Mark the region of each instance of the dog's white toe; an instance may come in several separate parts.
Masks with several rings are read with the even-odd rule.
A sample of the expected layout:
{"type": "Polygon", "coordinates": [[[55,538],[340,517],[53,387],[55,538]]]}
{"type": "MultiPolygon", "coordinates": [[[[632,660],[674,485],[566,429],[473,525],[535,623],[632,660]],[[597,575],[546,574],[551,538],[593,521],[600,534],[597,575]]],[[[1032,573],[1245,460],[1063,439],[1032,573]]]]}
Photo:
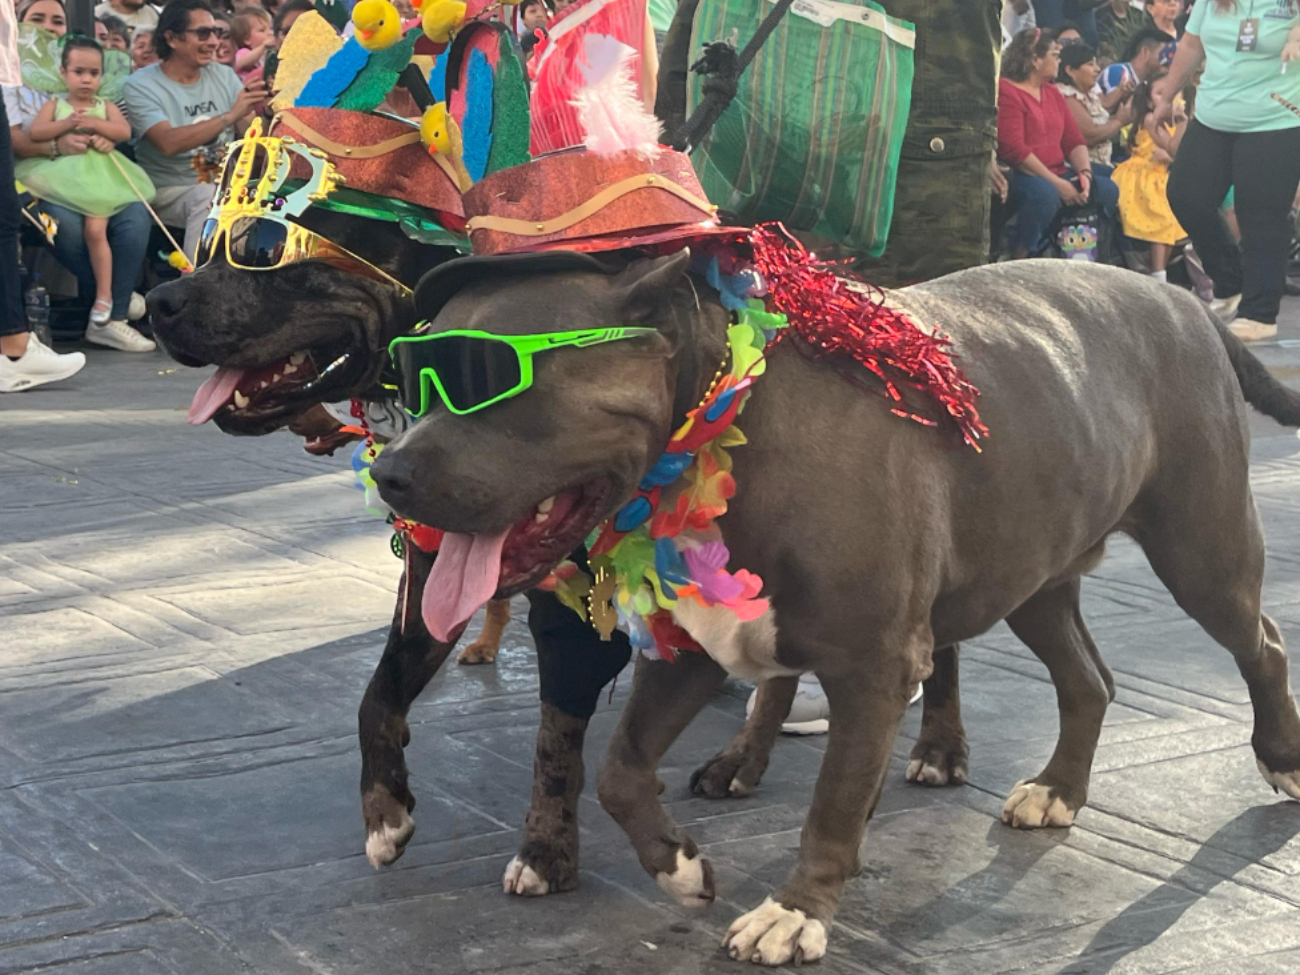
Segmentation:
{"type": "Polygon", "coordinates": [[[1048,786],[1022,780],[1014,788],[1004,806],[1002,817],[1004,822],[1016,828],[1029,829],[1047,827],[1067,827],[1073,825],[1075,814],[1059,797],[1053,797],[1048,786]]]}
{"type": "Polygon", "coordinates": [[[703,856],[698,854],[694,857],[688,857],[680,847],[676,853],[676,862],[674,872],[662,872],[656,875],[656,880],[661,888],[683,906],[697,909],[709,906],[715,898],[709,869],[703,856]]]}
{"type": "Polygon", "coordinates": [[[412,818],[405,810],[401,810],[399,822],[395,827],[384,823],[380,830],[369,832],[366,841],[366,853],[368,861],[377,869],[393,863],[400,857],[406,843],[414,832],[415,824],[412,818]]]}
{"type": "Polygon", "coordinates": [[[1272,772],[1261,762],[1257,760],[1257,766],[1266,783],[1295,800],[1300,801],[1300,770],[1288,772],[1272,772]]]}
{"type": "Polygon", "coordinates": [[[947,785],[949,781],[949,775],[948,771],[924,762],[920,759],[913,759],[909,763],[905,773],[905,779],[910,782],[915,782],[928,785],[939,786],[947,785]]]}
{"type": "Polygon", "coordinates": [[[508,894],[533,897],[547,895],[550,891],[549,882],[516,856],[509,862],[503,877],[503,891],[508,894]]]}
{"type": "Polygon", "coordinates": [[[816,961],[824,956],[827,944],[826,926],[820,921],[808,918],[805,912],[784,907],[769,897],[758,908],[736,919],[729,928],[722,944],[732,959],[749,961],[767,966],[778,966],[792,962],[796,964],[816,961]]]}

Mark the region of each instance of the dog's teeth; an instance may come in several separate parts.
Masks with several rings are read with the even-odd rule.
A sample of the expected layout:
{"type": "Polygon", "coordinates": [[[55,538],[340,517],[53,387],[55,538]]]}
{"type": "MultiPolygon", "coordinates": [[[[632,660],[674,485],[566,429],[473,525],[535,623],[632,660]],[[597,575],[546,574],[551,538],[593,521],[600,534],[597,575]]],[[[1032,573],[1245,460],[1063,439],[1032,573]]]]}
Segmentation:
{"type": "Polygon", "coordinates": [[[283,368],[283,375],[287,376],[297,371],[298,366],[291,361],[283,368]]]}
{"type": "Polygon", "coordinates": [[[556,497],[552,496],[537,504],[537,510],[544,514],[550,512],[554,505],[556,497]]]}
{"type": "Polygon", "coordinates": [[[270,382],[273,384],[279,382],[282,378],[281,374],[275,374],[270,382]]]}
{"type": "MultiPolygon", "coordinates": [[[[307,353],[305,352],[296,352],[289,357],[289,364],[295,368],[299,365],[306,359],[307,353]]],[[[288,372],[292,370],[287,369],[284,371],[288,372]]]]}
{"type": "Polygon", "coordinates": [[[547,514],[538,512],[535,517],[535,523],[540,525],[547,521],[549,516],[547,514]]]}
{"type": "Polygon", "coordinates": [[[237,390],[236,389],[233,396],[235,408],[242,409],[248,406],[250,401],[248,397],[237,390]]]}

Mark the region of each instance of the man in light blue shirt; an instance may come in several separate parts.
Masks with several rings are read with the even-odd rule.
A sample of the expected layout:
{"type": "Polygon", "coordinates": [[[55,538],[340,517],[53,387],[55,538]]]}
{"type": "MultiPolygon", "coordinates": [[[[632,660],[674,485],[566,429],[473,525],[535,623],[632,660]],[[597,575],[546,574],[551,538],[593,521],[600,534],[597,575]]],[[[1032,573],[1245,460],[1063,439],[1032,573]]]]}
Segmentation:
{"type": "Polygon", "coordinates": [[[161,61],[133,73],[125,84],[124,101],[137,143],[136,158],[158,187],[154,207],[165,223],[185,227],[184,251],[192,261],[215,188],[213,184],[200,184],[190,160],[196,151],[229,141],[245,124],[254,106],[266,96],[265,86],[258,80],[245,89],[231,68],[214,60],[225,27],[216,23],[205,0],[174,0],[163,11],[152,39],[161,61]]]}

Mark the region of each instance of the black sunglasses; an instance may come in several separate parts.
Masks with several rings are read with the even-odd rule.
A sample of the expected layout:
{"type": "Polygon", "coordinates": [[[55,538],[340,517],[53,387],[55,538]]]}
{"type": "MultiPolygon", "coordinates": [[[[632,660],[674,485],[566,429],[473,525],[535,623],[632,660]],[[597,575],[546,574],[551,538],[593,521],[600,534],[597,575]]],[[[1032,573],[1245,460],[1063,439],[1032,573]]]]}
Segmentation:
{"type": "Polygon", "coordinates": [[[220,27],[207,27],[187,28],[179,33],[192,33],[201,42],[205,42],[215,36],[219,40],[224,39],[230,35],[229,29],[220,27]]]}

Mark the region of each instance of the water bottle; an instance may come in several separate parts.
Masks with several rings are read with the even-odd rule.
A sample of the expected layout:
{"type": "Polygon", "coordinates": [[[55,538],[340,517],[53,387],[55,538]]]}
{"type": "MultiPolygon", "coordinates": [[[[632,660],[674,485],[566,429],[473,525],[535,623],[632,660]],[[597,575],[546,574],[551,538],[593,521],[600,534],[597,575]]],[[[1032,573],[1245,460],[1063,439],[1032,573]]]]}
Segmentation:
{"type": "Polygon", "coordinates": [[[29,330],[35,335],[40,342],[48,347],[52,346],[52,339],[49,322],[50,302],[48,292],[39,282],[39,276],[34,274],[32,283],[25,293],[25,303],[26,319],[29,330]]]}

